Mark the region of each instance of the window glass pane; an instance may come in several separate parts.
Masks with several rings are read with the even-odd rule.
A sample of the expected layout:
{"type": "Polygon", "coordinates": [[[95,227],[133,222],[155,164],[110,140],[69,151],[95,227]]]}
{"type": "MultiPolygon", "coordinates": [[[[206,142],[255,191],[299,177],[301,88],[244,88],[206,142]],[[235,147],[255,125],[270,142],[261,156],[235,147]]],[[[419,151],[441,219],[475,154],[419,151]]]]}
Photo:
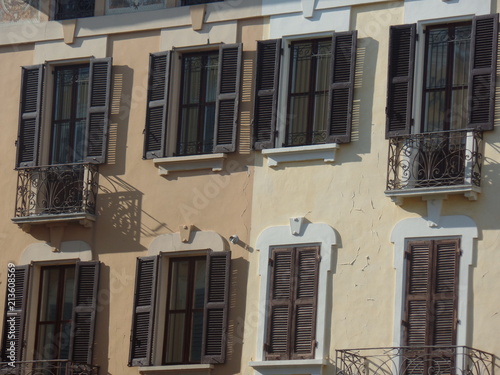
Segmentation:
{"type": "Polygon", "coordinates": [[[42,277],[41,313],[40,318],[41,321],[52,321],[56,320],[57,314],[57,303],[58,281],[59,269],[44,269],[42,277]]]}
{"type": "Polygon", "coordinates": [[[168,330],[167,343],[166,347],[167,351],[166,356],[166,361],[169,363],[182,363],[183,361],[184,334],[185,328],[185,313],[171,313],[167,323],[169,328],[168,330]]]}
{"type": "Polygon", "coordinates": [[[202,309],[204,305],[205,291],[206,262],[206,259],[200,259],[195,262],[194,286],[193,301],[193,307],[196,309],[202,309]]]}
{"type": "Polygon", "coordinates": [[[171,293],[170,300],[170,309],[173,310],[185,309],[186,307],[187,299],[189,263],[186,261],[176,261],[172,262],[171,273],[171,285],[170,289],[171,293]]]}
{"type": "Polygon", "coordinates": [[[201,358],[201,352],[203,329],[203,311],[197,311],[193,313],[191,332],[191,345],[190,358],[190,362],[200,362],[201,358]]]}
{"type": "Polygon", "coordinates": [[[64,288],[63,294],[62,319],[65,320],[71,320],[72,316],[74,298],[75,268],[68,268],[65,273],[64,288]]]}
{"type": "Polygon", "coordinates": [[[58,344],[55,338],[56,326],[55,324],[45,324],[39,326],[38,335],[38,339],[36,357],[38,359],[53,359],[58,357],[58,344]]]}

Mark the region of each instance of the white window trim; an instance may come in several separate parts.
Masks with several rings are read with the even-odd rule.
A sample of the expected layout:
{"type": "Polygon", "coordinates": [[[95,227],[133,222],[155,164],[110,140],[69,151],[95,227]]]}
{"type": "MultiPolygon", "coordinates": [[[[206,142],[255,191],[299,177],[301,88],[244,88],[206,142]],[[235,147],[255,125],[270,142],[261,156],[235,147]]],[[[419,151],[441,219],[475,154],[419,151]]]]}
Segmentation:
{"type": "Polygon", "coordinates": [[[322,160],[326,163],[332,163],[335,161],[336,151],[340,146],[336,143],[329,143],[323,144],[290,147],[270,149],[263,149],[262,154],[268,158],[268,167],[277,167],[281,164],[304,161],[322,160]]]}
{"type": "Polygon", "coordinates": [[[324,361],[327,357],[329,349],[325,342],[329,336],[327,332],[327,306],[328,298],[327,293],[330,273],[334,256],[334,248],[337,244],[337,238],[335,230],[326,224],[320,223],[315,224],[307,222],[303,217],[290,218],[290,226],[278,226],[265,229],[259,236],[256,242],[256,249],[260,252],[259,267],[260,284],[259,297],[259,316],[257,330],[257,337],[256,360],[249,364],[258,374],[270,374],[281,373],[285,367],[290,374],[296,372],[289,372],[291,366],[301,365],[299,374],[320,374],[325,365],[324,361]],[[321,260],[319,265],[318,298],[316,325],[316,335],[317,347],[315,351],[315,358],[311,360],[273,361],[266,361],[263,350],[267,328],[267,309],[270,278],[268,260],[271,256],[272,247],[287,245],[296,245],[319,244],[321,260]]]}
{"type": "Polygon", "coordinates": [[[133,2],[138,4],[138,9],[133,6],[111,9],[110,6],[110,0],[106,0],[105,11],[105,15],[114,14],[133,13],[153,10],[164,9],[166,6],[165,0],[161,0],[160,4],[146,5],[142,5],[140,1],[133,2]]]}
{"type": "Polygon", "coordinates": [[[455,216],[438,216],[436,225],[427,218],[411,218],[402,220],[395,225],[391,234],[391,240],[394,244],[394,267],[396,271],[396,285],[393,336],[393,347],[402,346],[402,335],[401,322],[404,316],[405,275],[406,269],[404,255],[408,241],[430,239],[459,238],[462,252],[459,263],[458,307],[457,346],[466,346],[468,341],[467,333],[470,268],[473,264],[474,240],[478,238],[478,230],[475,222],[467,216],[459,215],[455,216]]]}

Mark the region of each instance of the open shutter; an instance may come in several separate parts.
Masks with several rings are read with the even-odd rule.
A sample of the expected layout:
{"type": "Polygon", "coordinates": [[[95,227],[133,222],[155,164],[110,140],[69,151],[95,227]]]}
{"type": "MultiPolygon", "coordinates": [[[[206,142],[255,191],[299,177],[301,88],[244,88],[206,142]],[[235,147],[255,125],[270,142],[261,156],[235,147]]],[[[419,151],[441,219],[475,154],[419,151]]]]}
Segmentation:
{"type": "Polygon", "coordinates": [[[294,314],[294,319],[292,332],[293,336],[293,346],[292,359],[310,359],[314,358],[316,321],[317,299],[317,292],[319,268],[319,247],[305,247],[296,249],[295,271],[295,275],[294,279],[296,284],[294,287],[295,299],[294,314]]]}
{"type": "Polygon", "coordinates": [[[3,325],[2,348],[0,361],[5,362],[10,362],[21,361],[24,342],[24,326],[26,310],[26,304],[28,300],[28,285],[30,265],[23,265],[14,267],[14,273],[7,272],[8,278],[6,284],[6,299],[3,325]],[[15,353],[14,358],[10,357],[11,354],[9,350],[11,347],[15,348],[15,353]]]}
{"type": "Polygon", "coordinates": [[[228,313],[230,263],[231,257],[231,252],[210,252],[207,257],[206,283],[204,316],[202,350],[201,363],[225,363],[227,335],[228,313]]]}
{"type": "Polygon", "coordinates": [[[220,45],[219,57],[218,80],[216,107],[216,118],[214,144],[214,152],[234,152],[236,148],[236,138],[238,115],[242,51],[242,44],[220,45]]]}
{"type": "Polygon", "coordinates": [[[89,89],[88,110],[86,122],[86,153],[85,162],[98,164],[106,162],[107,141],[108,137],[110,102],[111,78],[111,70],[112,58],[103,58],[101,59],[93,59],[90,61],[89,84],[89,89]]]}
{"type": "Polygon", "coordinates": [[[281,39],[259,41],[257,47],[257,66],[255,90],[254,105],[253,135],[254,139],[254,149],[259,150],[274,147],[274,143],[276,131],[278,91],[279,85],[279,75],[281,52],[281,39]]]}
{"type": "Polygon", "coordinates": [[[328,142],[346,143],[351,141],[352,117],[356,56],[357,38],[357,31],[349,31],[351,32],[334,33],[332,41],[332,57],[329,96],[329,116],[328,114],[329,133],[328,142]]]}
{"type": "Polygon", "coordinates": [[[37,65],[22,68],[22,73],[19,120],[17,144],[17,154],[16,167],[31,167],[37,165],[38,161],[38,150],[39,144],[42,109],[43,82],[44,76],[44,65],[37,65]]]}
{"type": "Polygon", "coordinates": [[[148,97],[146,113],[146,124],[144,134],[144,158],[148,159],[164,157],[166,150],[166,137],[169,93],[170,71],[171,51],[159,52],[161,53],[150,54],[149,69],[148,97]]]}
{"type": "Polygon", "coordinates": [[[97,298],[99,278],[100,262],[96,261],[79,262],[76,263],[74,299],[71,329],[70,350],[69,359],[77,363],[92,364],[92,358],[96,318],[97,298]]]}
{"type": "Polygon", "coordinates": [[[268,313],[267,328],[266,359],[270,360],[289,359],[291,335],[291,329],[293,298],[292,286],[293,270],[293,248],[277,248],[272,251],[271,270],[271,276],[268,313]]]}
{"type": "Polygon", "coordinates": [[[413,101],[413,84],[416,34],[416,24],[410,24],[408,25],[390,26],[389,53],[388,82],[387,95],[386,118],[386,138],[411,133],[412,99],[413,101]]]}
{"type": "Polygon", "coordinates": [[[473,20],[471,40],[471,52],[469,82],[469,122],[468,127],[479,130],[492,130],[494,123],[495,90],[496,82],[497,47],[498,39],[498,14],[475,17],[473,20]]]}
{"type": "Polygon", "coordinates": [[[131,336],[131,341],[129,361],[129,366],[146,366],[151,365],[153,332],[154,326],[154,315],[155,309],[158,260],[157,256],[145,257],[137,258],[135,291],[134,296],[133,314],[131,336]]]}

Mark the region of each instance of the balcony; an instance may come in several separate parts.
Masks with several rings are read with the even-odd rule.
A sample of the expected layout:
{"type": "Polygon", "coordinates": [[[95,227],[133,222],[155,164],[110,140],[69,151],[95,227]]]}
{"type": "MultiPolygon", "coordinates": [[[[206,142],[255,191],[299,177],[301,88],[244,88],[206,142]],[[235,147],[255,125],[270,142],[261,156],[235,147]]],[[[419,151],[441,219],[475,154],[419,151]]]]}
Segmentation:
{"type": "Polygon", "coordinates": [[[39,360],[37,361],[7,362],[0,362],[0,374],[3,375],[60,375],[99,375],[99,367],[97,366],[74,362],[67,360],[39,360]]]}
{"type": "Polygon", "coordinates": [[[71,164],[18,168],[18,180],[17,184],[15,214],[12,221],[18,224],[37,224],[76,221],[84,222],[95,221],[96,207],[96,200],[98,188],[98,166],[90,163],[77,163],[71,164]]]}
{"type": "Polygon", "coordinates": [[[477,195],[480,191],[481,173],[483,158],[483,136],[481,131],[460,130],[456,131],[450,131],[414,134],[390,138],[389,143],[389,148],[387,182],[385,194],[390,197],[398,203],[402,203],[402,199],[406,197],[420,197],[453,194],[463,194],[470,199],[477,199],[477,195]]]}
{"type": "Polygon", "coordinates": [[[405,347],[371,348],[340,350],[336,350],[336,357],[337,375],[466,375],[493,375],[495,355],[465,346],[455,346],[451,347],[437,346],[429,347],[405,347]]]}

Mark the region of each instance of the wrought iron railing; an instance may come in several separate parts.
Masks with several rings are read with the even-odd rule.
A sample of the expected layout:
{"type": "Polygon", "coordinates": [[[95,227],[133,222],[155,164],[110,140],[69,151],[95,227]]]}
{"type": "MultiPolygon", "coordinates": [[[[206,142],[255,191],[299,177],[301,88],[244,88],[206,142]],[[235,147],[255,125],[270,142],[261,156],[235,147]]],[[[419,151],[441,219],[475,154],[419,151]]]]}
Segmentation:
{"type": "Polygon", "coordinates": [[[73,362],[68,360],[38,360],[34,361],[10,362],[0,362],[0,374],[3,375],[99,375],[99,367],[97,366],[86,364],[73,362]]]}
{"type": "Polygon", "coordinates": [[[98,166],[90,163],[69,164],[20,168],[18,173],[15,214],[16,218],[44,215],[71,214],[96,214],[96,200],[98,188],[98,166]]]}
{"type": "Polygon", "coordinates": [[[317,144],[323,144],[327,142],[328,135],[326,130],[318,130],[320,131],[300,132],[290,132],[287,134],[286,145],[287,146],[312,145],[317,144]]]}
{"type": "Polygon", "coordinates": [[[336,359],[337,375],[493,375],[494,367],[494,355],[480,350],[465,346],[429,346],[425,347],[395,347],[336,350],[336,359]]]}
{"type": "Polygon", "coordinates": [[[483,140],[482,131],[460,130],[458,131],[450,131],[414,134],[390,138],[389,143],[388,169],[387,180],[387,190],[395,190],[413,188],[441,187],[463,185],[479,187],[480,185],[483,156],[483,140]]]}
{"type": "Polygon", "coordinates": [[[179,156],[198,155],[203,154],[212,153],[214,144],[212,139],[206,141],[178,142],[178,151],[175,156],[179,156]]]}

